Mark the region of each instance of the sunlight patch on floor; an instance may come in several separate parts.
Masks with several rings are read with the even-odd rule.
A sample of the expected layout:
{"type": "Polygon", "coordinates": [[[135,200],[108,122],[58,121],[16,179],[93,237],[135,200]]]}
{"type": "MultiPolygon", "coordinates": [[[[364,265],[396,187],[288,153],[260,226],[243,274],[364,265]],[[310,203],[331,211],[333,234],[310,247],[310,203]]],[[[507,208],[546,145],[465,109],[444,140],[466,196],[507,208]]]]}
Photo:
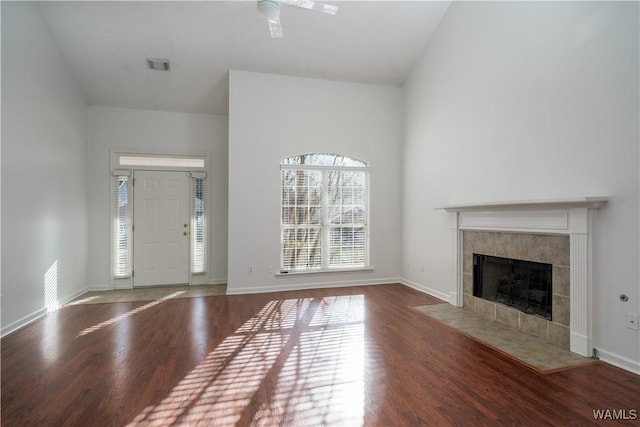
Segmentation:
{"type": "Polygon", "coordinates": [[[365,392],[364,365],[365,356],[364,335],[364,296],[357,295],[310,299],[271,300],[254,316],[216,347],[207,357],[176,385],[158,405],[148,407],[131,422],[130,426],[198,425],[204,423],[218,426],[235,425],[342,425],[357,426],[363,424],[365,392]],[[275,389],[275,396],[266,391],[275,389]]]}
{"type": "Polygon", "coordinates": [[[183,293],[181,290],[180,292],[176,292],[159,299],[117,316],[93,326],[85,329],[78,334],[76,338],[83,336],[101,329],[108,326],[112,325],[122,320],[132,316],[140,312],[157,305],[169,299],[177,297],[183,293]]]}
{"type": "Polygon", "coordinates": [[[89,303],[89,302],[94,301],[100,298],[101,297],[95,296],[92,296],[88,297],[75,300],[67,304],[67,306],[79,305],[89,303]]]}

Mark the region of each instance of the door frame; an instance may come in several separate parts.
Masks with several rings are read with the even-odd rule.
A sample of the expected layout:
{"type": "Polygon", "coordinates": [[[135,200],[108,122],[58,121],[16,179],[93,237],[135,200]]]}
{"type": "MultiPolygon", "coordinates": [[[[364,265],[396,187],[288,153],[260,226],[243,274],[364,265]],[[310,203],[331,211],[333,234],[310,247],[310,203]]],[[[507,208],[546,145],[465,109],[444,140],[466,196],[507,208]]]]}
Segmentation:
{"type": "MultiPolygon", "coordinates": [[[[112,192],[112,176],[116,170],[130,173],[129,194],[134,197],[132,181],[135,170],[148,170],[186,172],[193,174],[204,173],[206,177],[211,176],[209,170],[211,162],[209,153],[173,153],[161,151],[142,152],[128,149],[110,149],[110,168],[112,173],[109,174],[109,237],[109,289],[133,289],[134,281],[130,271],[127,276],[115,277],[114,272],[114,220],[115,202],[112,192]],[[200,160],[200,165],[181,165],[169,166],[135,165],[127,164],[119,160],[123,157],[140,157],[148,159],[168,158],[175,159],[200,160]]],[[[133,233],[129,226],[129,262],[132,270],[133,266],[133,233]]],[[[206,215],[206,225],[207,257],[210,252],[209,247],[211,241],[210,236],[210,226],[209,215],[206,215]]],[[[193,281],[193,276],[191,272],[192,260],[191,236],[190,235],[189,254],[189,286],[193,281]]],[[[210,213],[211,185],[208,186],[205,202],[205,212],[210,213]]],[[[133,198],[129,204],[129,219],[133,222],[133,198]]],[[[190,179],[190,199],[193,193],[193,179],[190,179]]],[[[193,207],[190,201],[190,224],[193,217],[193,207]]],[[[209,275],[209,270],[204,274],[209,275]]],[[[192,224],[189,225],[191,232],[192,224]]]]}

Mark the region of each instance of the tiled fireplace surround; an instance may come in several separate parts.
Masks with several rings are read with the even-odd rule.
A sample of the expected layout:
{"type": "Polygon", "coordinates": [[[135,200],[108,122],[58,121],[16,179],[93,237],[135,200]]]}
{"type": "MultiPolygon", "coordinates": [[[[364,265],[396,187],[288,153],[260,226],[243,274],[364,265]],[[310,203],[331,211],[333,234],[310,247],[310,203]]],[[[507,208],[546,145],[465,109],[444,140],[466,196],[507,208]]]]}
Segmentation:
{"type": "Polygon", "coordinates": [[[457,280],[456,292],[452,293],[450,301],[454,305],[467,307],[479,313],[548,340],[583,356],[592,356],[592,322],[593,240],[596,210],[607,202],[607,197],[580,197],[563,199],[450,205],[443,207],[449,214],[455,273],[457,280]],[[473,297],[472,256],[473,252],[484,254],[553,264],[552,276],[553,298],[552,321],[525,314],[511,308],[473,297]]]}
{"type": "Polygon", "coordinates": [[[487,232],[468,230],[463,232],[462,250],[463,254],[463,306],[485,317],[508,325],[551,342],[568,350],[570,333],[569,329],[570,317],[570,247],[569,236],[498,232],[487,232]],[[473,296],[473,253],[552,264],[552,322],[538,316],[526,314],[516,309],[473,296]]]}

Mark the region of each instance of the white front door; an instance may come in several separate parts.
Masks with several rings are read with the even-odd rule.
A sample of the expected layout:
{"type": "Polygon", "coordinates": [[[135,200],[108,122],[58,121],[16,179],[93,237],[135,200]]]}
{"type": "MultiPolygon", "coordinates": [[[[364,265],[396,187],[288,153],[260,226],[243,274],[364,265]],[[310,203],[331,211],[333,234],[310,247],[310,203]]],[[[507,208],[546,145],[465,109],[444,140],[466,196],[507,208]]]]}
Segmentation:
{"type": "Polygon", "coordinates": [[[189,177],[187,172],[152,171],[134,171],[134,184],[134,286],[150,286],[189,283],[189,177]]]}

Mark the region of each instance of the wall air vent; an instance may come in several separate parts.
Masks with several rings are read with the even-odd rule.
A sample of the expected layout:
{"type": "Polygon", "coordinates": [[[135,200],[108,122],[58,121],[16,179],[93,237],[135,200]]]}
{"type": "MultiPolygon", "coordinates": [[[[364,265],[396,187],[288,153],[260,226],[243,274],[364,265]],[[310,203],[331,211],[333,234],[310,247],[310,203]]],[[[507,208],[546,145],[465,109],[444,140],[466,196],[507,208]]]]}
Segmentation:
{"type": "Polygon", "coordinates": [[[153,70],[162,71],[169,71],[170,67],[169,64],[169,60],[165,59],[153,58],[147,58],[147,63],[149,68],[153,70]]]}

